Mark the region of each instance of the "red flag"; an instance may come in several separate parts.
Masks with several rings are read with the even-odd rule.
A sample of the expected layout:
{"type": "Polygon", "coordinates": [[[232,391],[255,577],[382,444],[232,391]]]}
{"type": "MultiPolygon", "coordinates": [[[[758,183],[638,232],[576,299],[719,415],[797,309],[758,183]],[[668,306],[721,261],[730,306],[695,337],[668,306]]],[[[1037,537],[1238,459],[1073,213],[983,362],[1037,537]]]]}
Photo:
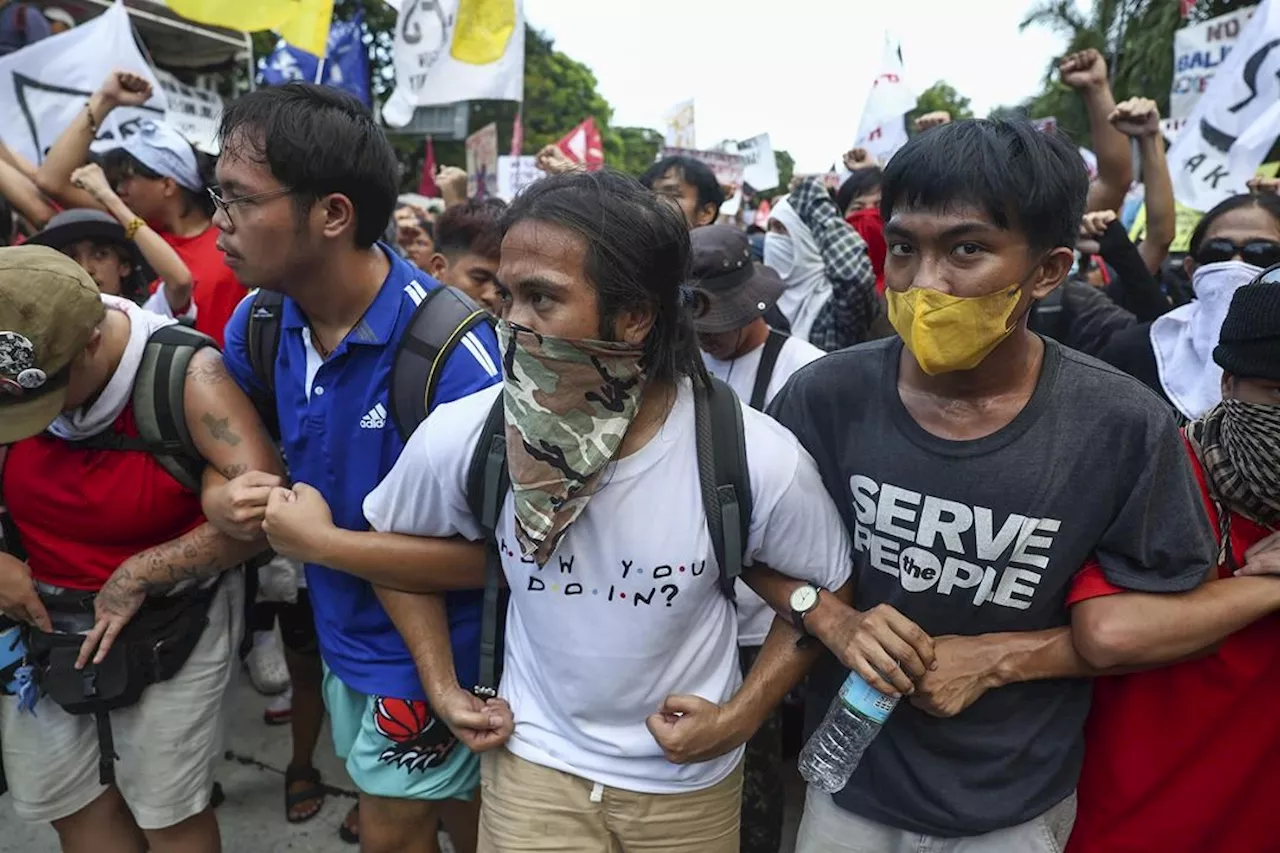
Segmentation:
{"type": "Polygon", "coordinates": [[[1180,0],[1180,9],[1182,18],[1188,18],[1191,12],[1194,8],[1198,0],[1180,0]]]}
{"type": "Polygon", "coordinates": [[[604,166],[604,158],[601,136],[595,125],[593,118],[589,117],[557,142],[557,146],[575,163],[584,164],[589,171],[596,171],[604,166]]]}
{"type": "Polygon", "coordinates": [[[524,132],[522,122],[522,110],[518,109],[513,125],[511,155],[513,157],[519,157],[522,153],[524,141],[524,132]]]}
{"type": "Polygon", "coordinates": [[[438,197],[440,194],[434,178],[437,169],[432,137],[427,136],[425,146],[425,158],[418,191],[419,194],[428,197],[438,197]]]}

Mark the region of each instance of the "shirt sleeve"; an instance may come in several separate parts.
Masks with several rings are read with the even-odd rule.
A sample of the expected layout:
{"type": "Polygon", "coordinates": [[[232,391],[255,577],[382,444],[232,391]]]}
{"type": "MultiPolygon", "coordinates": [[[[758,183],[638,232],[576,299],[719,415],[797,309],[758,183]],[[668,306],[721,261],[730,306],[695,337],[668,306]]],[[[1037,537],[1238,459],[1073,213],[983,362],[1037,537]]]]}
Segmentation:
{"type": "Polygon", "coordinates": [[[497,394],[479,394],[471,398],[441,405],[415,430],[393,468],[378,486],[366,496],[362,507],[365,517],[374,530],[424,537],[462,537],[476,542],[484,538],[483,529],[471,514],[466,498],[466,475],[484,423],[497,394]]]}
{"type": "Polygon", "coordinates": [[[501,360],[496,335],[491,325],[486,323],[477,326],[462,337],[447,359],[436,387],[434,402],[436,406],[464,398],[501,380],[501,360]]]}
{"type": "Polygon", "coordinates": [[[1107,580],[1099,563],[1095,559],[1090,559],[1075,576],[1069,589],[1066,601],[1068,607],[1086,600],[1116,594],[1125,593],[1126,590],[1111,583],[1107,580]]]}
{"type": "Polygon", "coordinates": [[[165,294],[163,282],[160,281],[142,307],[147,310],[160,315],[177,319],[195,320],[197,316],[197,310],[194,300],[190,301],[186,310],[176,315],[165,294]]]}
{"type": "Polygon", "coordinates": [[[1118,511],[1096,547],[1096,557],[1108,582],[1125,589],[1143,592],[1180,592],[1196,588],[1216,561],[1215,537],[1183,440],[1170,413],[1161,411],[1149,415],[1145,448],[1139,450],[1140,469],[1118,511]]]}
{"type": "Polygon", "coordinates": [[[248,321],[255,293],[250,293],[241,300],[226,327],[223,360],[224,366],[237,385],[248,395],[255,398],[264,394],[265,390],[257,381],[248,356],[247,339],[248,321]]]}

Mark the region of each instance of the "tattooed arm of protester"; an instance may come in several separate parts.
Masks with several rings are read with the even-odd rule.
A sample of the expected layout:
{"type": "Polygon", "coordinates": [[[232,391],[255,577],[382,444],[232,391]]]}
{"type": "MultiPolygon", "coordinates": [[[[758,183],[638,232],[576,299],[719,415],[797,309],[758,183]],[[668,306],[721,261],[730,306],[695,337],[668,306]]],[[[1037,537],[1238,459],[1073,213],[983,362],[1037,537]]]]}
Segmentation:
{"type": "MultiPolygon", "coordinates": [[[[130,557],[112,573],[95,599],[96,623],[83,642],[76,667],[82,667],[91,659],[101,663],[120,632],[148,596],[161,596],[188,586],[199,584],[267,549],[264,537],[248,543],[228,536],[206,521],[183,535],[130,557]]],[[[226,372],[219,352],[207,347],[193,357],[186,376],[184,403],[187,425],[195,445],[208,464],[229,478],[250,470],[283,474],[283,466],[251,403],[226,372]]]]}
{"type": "Polygon", "coordinates": [[[144,77],[130,72],[117,70],[110,73],[102,85],[90,98],[87,104],[58,138],[37,170],[35,181],[40,190],[67,208],[77,207],[104,210],[103,205],[90,193],[72,183],[72,173],[88,161],[90,147],[108,114],[117,106],[143,106],[152,96],[152,87],[144,77]]]}
{"type": "Polygon", "coordinates": [[[1128,138],[1112,126],[1109,119],[1117,106],[1108,80],[1106,61],[1097,49],[1089,49],[1065,56],[1059,63],[1059,71],[1063,82],[1080,93],[1088,113],[1092,146],[1098,160],[1098,178],[1091,183],[1088,196],[1087,210],[1120,209],[1133,178],[1132,159],[1128,138]]]}

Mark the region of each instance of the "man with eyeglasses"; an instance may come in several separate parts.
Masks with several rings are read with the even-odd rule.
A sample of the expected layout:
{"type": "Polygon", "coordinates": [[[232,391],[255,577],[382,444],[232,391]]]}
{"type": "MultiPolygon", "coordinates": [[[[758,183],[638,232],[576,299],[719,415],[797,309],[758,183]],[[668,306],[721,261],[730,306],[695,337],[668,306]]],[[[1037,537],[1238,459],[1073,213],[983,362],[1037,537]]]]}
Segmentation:
{"type": "MultiPolygon", "coordinates": [[[[168,304],[169,314],[194,318],[195,328],[222,344],[225,326],[246,291],[217,249],[218,230],[212,226],[213,203],[207,192],[201,154],[177,130],[161,121],[144,120],[125,138],[122,147],[106,152],[101,165],[115,194],[136,219],[122,223],[130,239],[149,224],[171,246],[188,269],[193,283],[188,304],[168,304]]],[[[115,70],[91,97],[85,107],[54,144],[35,177],[39,188],[65,208],[93,208],[114,214],[82,172],[76,173],[90,158],[90,146],[111,111],[118,107],[138,107],[152,99],[152,86],[143,76],[115,70]]]]}
{"type": "MultiPolygon", "coordinates": [[[[242,96],[223,113],[215,221],[227,262],[247,286],[283,294],[272,389],[265,388],[251,365],[249,328],[256,297],[244,299],[227,328],[225,363],[234,380],[275,415],[293,489],[262,472],[245,472],[204,502],[209,520],[232,535],[252,537],[266,530],[276,551],[303,562],[324,665],[323,692],[337,751],[359,790],[359,836],[364,853],[436,853],[435,828],[442,819],[459,853],[475,851],[479,762],[467,747],[477,746],[492,716],[458,685],[476,683],[484,555],[480,546],[458,545],[443,561],[436,541],[393,542],[399,574],[361,577],[329,567],[347,564],[312,533],[329,522],[348,530],[367,530],[362,501],[389,472],[405,445],[388,409],[393,361],[416,308],[438,283],[379,241],[397,202],[397,172],[394,152],[367,109],[350,96],[328,87],[291,83],[242,96]],[[457,669],[452,688],[427,701],[422,679],[434,672],[422,648],[447,632],[457,669]],[[441,562],[452,572],[453,584],[423,588],[441,562]]],[[[443,364],[433,400],[453,401],[500,380],[498,345],[490,327],[474,328],[443,364]]],[[[318,774],[310,766],[290,768],[289,782],[319,784],[318,774]]]]}

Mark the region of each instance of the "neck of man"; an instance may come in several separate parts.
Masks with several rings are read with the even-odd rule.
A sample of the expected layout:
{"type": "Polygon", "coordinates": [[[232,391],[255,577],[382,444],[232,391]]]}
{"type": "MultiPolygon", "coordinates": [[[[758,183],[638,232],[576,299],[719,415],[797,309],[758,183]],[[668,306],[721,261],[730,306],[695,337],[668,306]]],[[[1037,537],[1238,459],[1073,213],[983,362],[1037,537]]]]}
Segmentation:
{"type": "Polygon", "coordinates": [[[283,289],[299,306],[324,349],[331,351],[360,320],[376,298],[390,270],[390,262],[380,248],[376,245],[367,249],[346,248],[336,255],[324,254],[317,256],[312,264],[294,269],[283,289]]]}
{"type": "Polygon", "coordinates": [[[752,352],[765,344],[771,330],[766,322],[762,317],[755,320],[747,326],[740,330],[738,346],[733,356],[734,359],[740,358],[752,352]]]}
{"type": "Polygon", "coordinates": [[[179,237],[188,238],[199,236],[212,225],[211,219],[202,209],[184,204],[174,204],[161,218],[161,225],[163,229],[179,237]]]}
{"type": "Polygon", "coordinates": [[[1018,328],[995,348],[978,366],[966,371],[956,371],[930,376],[921,369],[913,356],[904,347],[900,364],[899,385],[902,389],[921,393],[938,399],[959,402],[979,402],[986,399],[1005,396],[1034,388],[1043,362],[1045,345],[1038,335],[1029,331],[1023,318],[1018,328]]]}
{"type": "Polygon", "coordinates": [[[638,411],[622,441],[616,458],[623,458],[640,450],[655,436],[662,427],[676,400],[678,386],[675,381],[651,381],[646,383],[638,411]]]}
{"type": "Polygon", "coordinates": [[[131,324],[127,315],[120,311],[108,309],[101,326],[102,338],[97,351],[92,358],[91,367],[95,377],[93,394],[77,408],[87,409],[94,403],[108,384],[118,368],[131,336],[131,324]]]}

